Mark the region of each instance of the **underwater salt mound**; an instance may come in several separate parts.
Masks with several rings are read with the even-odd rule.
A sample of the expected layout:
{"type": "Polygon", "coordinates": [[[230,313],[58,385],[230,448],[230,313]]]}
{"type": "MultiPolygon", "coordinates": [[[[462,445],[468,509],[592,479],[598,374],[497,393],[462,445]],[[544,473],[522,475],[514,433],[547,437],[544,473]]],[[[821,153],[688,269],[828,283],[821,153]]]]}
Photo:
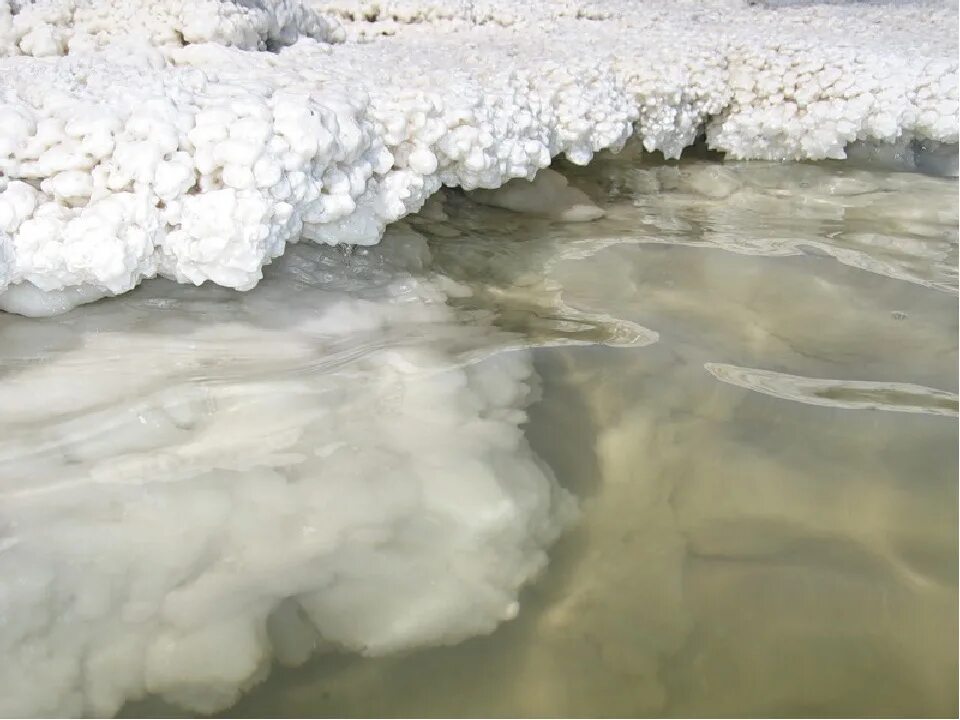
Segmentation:
{"type": "Polygon", "coordinates": [[[474,200],[483,204],[503,208],[517,212],[553,217],[563,221],[572,222],[588,221],[600,218],[605,213],[583,191],[569,186],[565,176],[555,171],[547,168],[540,171],[533,180],[528,182],[520,179],[511,180],[498,190],[477,190],[470,194],[474,200]]]}
{"type": "Polygon", "coordinates": [[[145,4],[108,0],[5,0],[0,7],[0,102],[0,287],[32,285],[2,303],[9,311],[45,315],[103,295],[118,295],[155,276],[246,290],[260,282],[263,267],[300,238],[328,244],[376,244],[388,224],[416,211],[442,186],[494,189],[515,178],[531,179],[558,154],[580,164],[636,135],[645,147],[674,158],[704,132],[711,147],[734,158],[791,159],[844,158],[847,145],[858,142],[957,143],[958,131],[956,6],[950,2],[844,4],[752,3],[745,0],[663,3],[487,0],[480,2],[326,0],[174,0],[145,4]]]}
{"type": "Polygon", "coordinates": [[[375,251],[345,255],[337,249],[294,248],[272,269],[268,286],[247,295],[158,281],[43,330],[36,321],[8,317],[4,324],[0,419],[0,574],[0,716],[111,716],[127,700],[154,693],[194,711],[210,712],[232,704],[242,690],[261,680],[273,660],[295,665],[323,647],[377,655],[423,645],[447,644],[488,632],[517,613],[517,591],[547,563],[544,550],[572,515],[572,501],[528,447],[520,427],[536,387],[528,354],[497,338],[497,330],[457,324],[438,286],[410,274],[430,257],[421,236],[397,231],[375,251]]]}

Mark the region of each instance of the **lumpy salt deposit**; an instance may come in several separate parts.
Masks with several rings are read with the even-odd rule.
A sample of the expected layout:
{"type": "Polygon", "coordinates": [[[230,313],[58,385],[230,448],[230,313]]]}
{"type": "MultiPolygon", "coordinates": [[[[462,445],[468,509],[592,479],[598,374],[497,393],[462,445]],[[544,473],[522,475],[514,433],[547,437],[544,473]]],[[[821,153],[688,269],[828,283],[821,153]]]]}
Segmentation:
{"type": "Polygon", "coordinates": [[[391,715],[956,714],[957,232],[957,7],[949,3],[635,2],[488,2],[0,0],[0,567],[0,716],[60,716],[168,713],[391,715]]]}
{"type": "Polygon", "coordinates": [[[269,287],[246,297],[158,282],[135,296],[101,305],[57,325],[5,318],[2,398],[3,554],[1,709],[4,715],[113,714],[127,698],[153,692],[193,710],[211,711],[230,704],[266,671],[272,659],[298,664],[324,645],[376,655],[423,645],[452,643],[488,631],[517,614],[517,589],[545,566],[544,548],[574,514],[573,500],[555,484],[551,471],[531,453],[519,427],[536,385],[525,349],[490,352],[516,343],[490,326],[459,323],[436,283],[408,274],[430,259],[422,236],[397,230],[380,249],[345,259],[338,250],[295,249],[273,268],[269,287]]]}
{"type": "Polygon", "coordinates": [[[948,2],[841,4],[750,3],[743,0],[661,3],[574,0],[376,3],[311,0],[215,0],[138,3],[125,0],[5,0],[0,5],[0,292],[0,307],[25,314],[46,315],[107,295],[121,294],[151,276],[248,290],[261,279],[264,266],[301,238],[328,244],[377,242],[387,224],[417,210],[442,186],[496,188],[512,178],[531,179],[558,154],[580,164],[636,134],[646,148],[675,156],[704,132],[711,147],[738,158],[787,159],[843,158],[850,143],[957,143],[958,131],[956,6],[948,2]]]}

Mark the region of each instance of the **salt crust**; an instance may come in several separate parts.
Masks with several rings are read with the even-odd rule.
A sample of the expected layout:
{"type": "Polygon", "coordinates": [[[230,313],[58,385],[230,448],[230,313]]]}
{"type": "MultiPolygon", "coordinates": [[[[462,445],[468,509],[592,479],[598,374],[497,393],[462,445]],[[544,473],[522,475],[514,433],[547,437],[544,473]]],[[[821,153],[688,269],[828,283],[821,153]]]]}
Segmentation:
{"type": "Polygon", "coordinates": [[[675,157],[703,131],[710,145],[734,158],[797,159],[841,158],[851,142],[958,141],[956,4],[948,2],[827,4],[734,1],[656,3],[567,1],[389,2],[297,0],[169,0],[139,4],[125,0],[1,0],[0,10],[0,93],[0,289],[0,307],[28,314],[50,314],[105,295],[123,293],[156,274],[195,285],[207,281],[245,291],[258,283],[263,267],[301,237],[324,243],[376,244],[387,224],[417,210],[441,185],[495,189],[512,178],[531,178],[557,154],[584,164],[600,149],[619,147],[636,132],[645,147],[675,157]]]}

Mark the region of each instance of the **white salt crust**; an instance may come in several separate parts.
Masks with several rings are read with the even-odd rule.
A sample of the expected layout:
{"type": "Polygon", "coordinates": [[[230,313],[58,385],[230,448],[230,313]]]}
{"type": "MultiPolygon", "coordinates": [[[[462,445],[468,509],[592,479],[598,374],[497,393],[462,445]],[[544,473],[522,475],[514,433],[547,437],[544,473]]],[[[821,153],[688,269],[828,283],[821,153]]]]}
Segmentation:
{"type": "Polygon", "coordinates": [[[794,159],[842,158],[850,142],[956,141],[958,134],[957,15],[955,2],[817,4],[724,0],[665,3],[607,2],[363,2],[307,0],[173,0],[140,4],[124,0],[0,0],[0,71],[0,289],[0,307],[27,314],[52,314],[97,297],[124,292],[156,274],[195,285],[207,281],[245,291],[258,283],[262,267],[300,238],[326,243],[376,244],[386,225],[418,209],[441,185],[495,189],[512,178],[531,178],[557,154],[584,164],[600,149],[618,147],[636,133],[645,147],[675,157],[703,131],[710,146],[737,158],[794,159]]]}

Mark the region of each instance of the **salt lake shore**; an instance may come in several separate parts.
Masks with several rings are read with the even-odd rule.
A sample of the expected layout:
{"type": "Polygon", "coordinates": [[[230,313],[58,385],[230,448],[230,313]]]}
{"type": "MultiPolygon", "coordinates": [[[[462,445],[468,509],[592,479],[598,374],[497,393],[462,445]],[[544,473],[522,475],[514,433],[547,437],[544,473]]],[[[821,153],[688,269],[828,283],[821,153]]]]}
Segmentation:
{"type": "MultiPolygon", "coordinates": [[[[0,0],[0,528],[0,716],[112,716],[142,699],[201,714],[230,709],[278,666],[298,667],[318,656],[392,658],[488,635],[522,620],[523,591],[544,575],[556,541],[581,523],[582,561],[567,588],[518,629],[542,641],[506,650],[521,700],[493,711],[588,715],[603,694],[611,714],[662,713],[668,702],[663,657],[680,658],[695,621],[741,605],[775,623],[796,597],[830,620],[837,606],[886,659],[891,678],[916,667],[905,708],[922,696],[937,713],[955,703],[955,655],[929,651],[955,612],[955,525],[955,472],[942,449],[956,441],[956,186],[958,127],[957,3],[680,0],[0,0]],[[796,550],[775,573],[784,605],[766,605],[754,557],[773,557],[796,550]],[[812,592],[841,558],[843,587],[812,592]],[[813,440],[811,457],[802,454],[797,427],[813,440]],[[718,572],[712,559],[750,558],[718,572]],[[642,616],[650,623],[634,634],[621,629],[642,616]],[[576,648],[597,647],[597,657],[574,658],[576,648]],[[923,475],[924,493],[901,481],[923,475]],[[680,576],[692,564],[693,592],[680,576]]],[[[673,681],[679,715],[717,707],[741,713],[734,689],[722,706],[729,647],[721,637],[704,684],[673,681]]],[[[770,680],[756,708],[808,707],[791,694],[789,660],[764,665],[770,680]]],[[[343,686],[362,701],[383,679],[359,670],[343,686]]],[[[734,633],[775,649],[775,641],[747,627],[734,633]]],[[[816,663],[829,690],[834,666],[816,663]]]]}
{"type": "Polygon", "coordinates": [[[4,0],[0,5],[0,290],[0,308],[29,315],[53,314],[107,295],[123,293],[152,276],[249,290],[262,278],[262,268],[295,241],[372,245],[390,223],[418,210],[439,187],[496,188],[512,178],[531,178],[559,154],[578,164],[637,135],[645,148],[674,158],[699,135],[731,159],[841,159],[850,144],[885,144],[884,152],[907,164],[914,163],[910,142],[928,142],[935,163],[939,144],[958,142],[956,3],[952,2],[821,4],[735,0],[667,3],[479,0],[368,2],[304,0],[171,0],[143,3],[126,0],[4,0]]]}

